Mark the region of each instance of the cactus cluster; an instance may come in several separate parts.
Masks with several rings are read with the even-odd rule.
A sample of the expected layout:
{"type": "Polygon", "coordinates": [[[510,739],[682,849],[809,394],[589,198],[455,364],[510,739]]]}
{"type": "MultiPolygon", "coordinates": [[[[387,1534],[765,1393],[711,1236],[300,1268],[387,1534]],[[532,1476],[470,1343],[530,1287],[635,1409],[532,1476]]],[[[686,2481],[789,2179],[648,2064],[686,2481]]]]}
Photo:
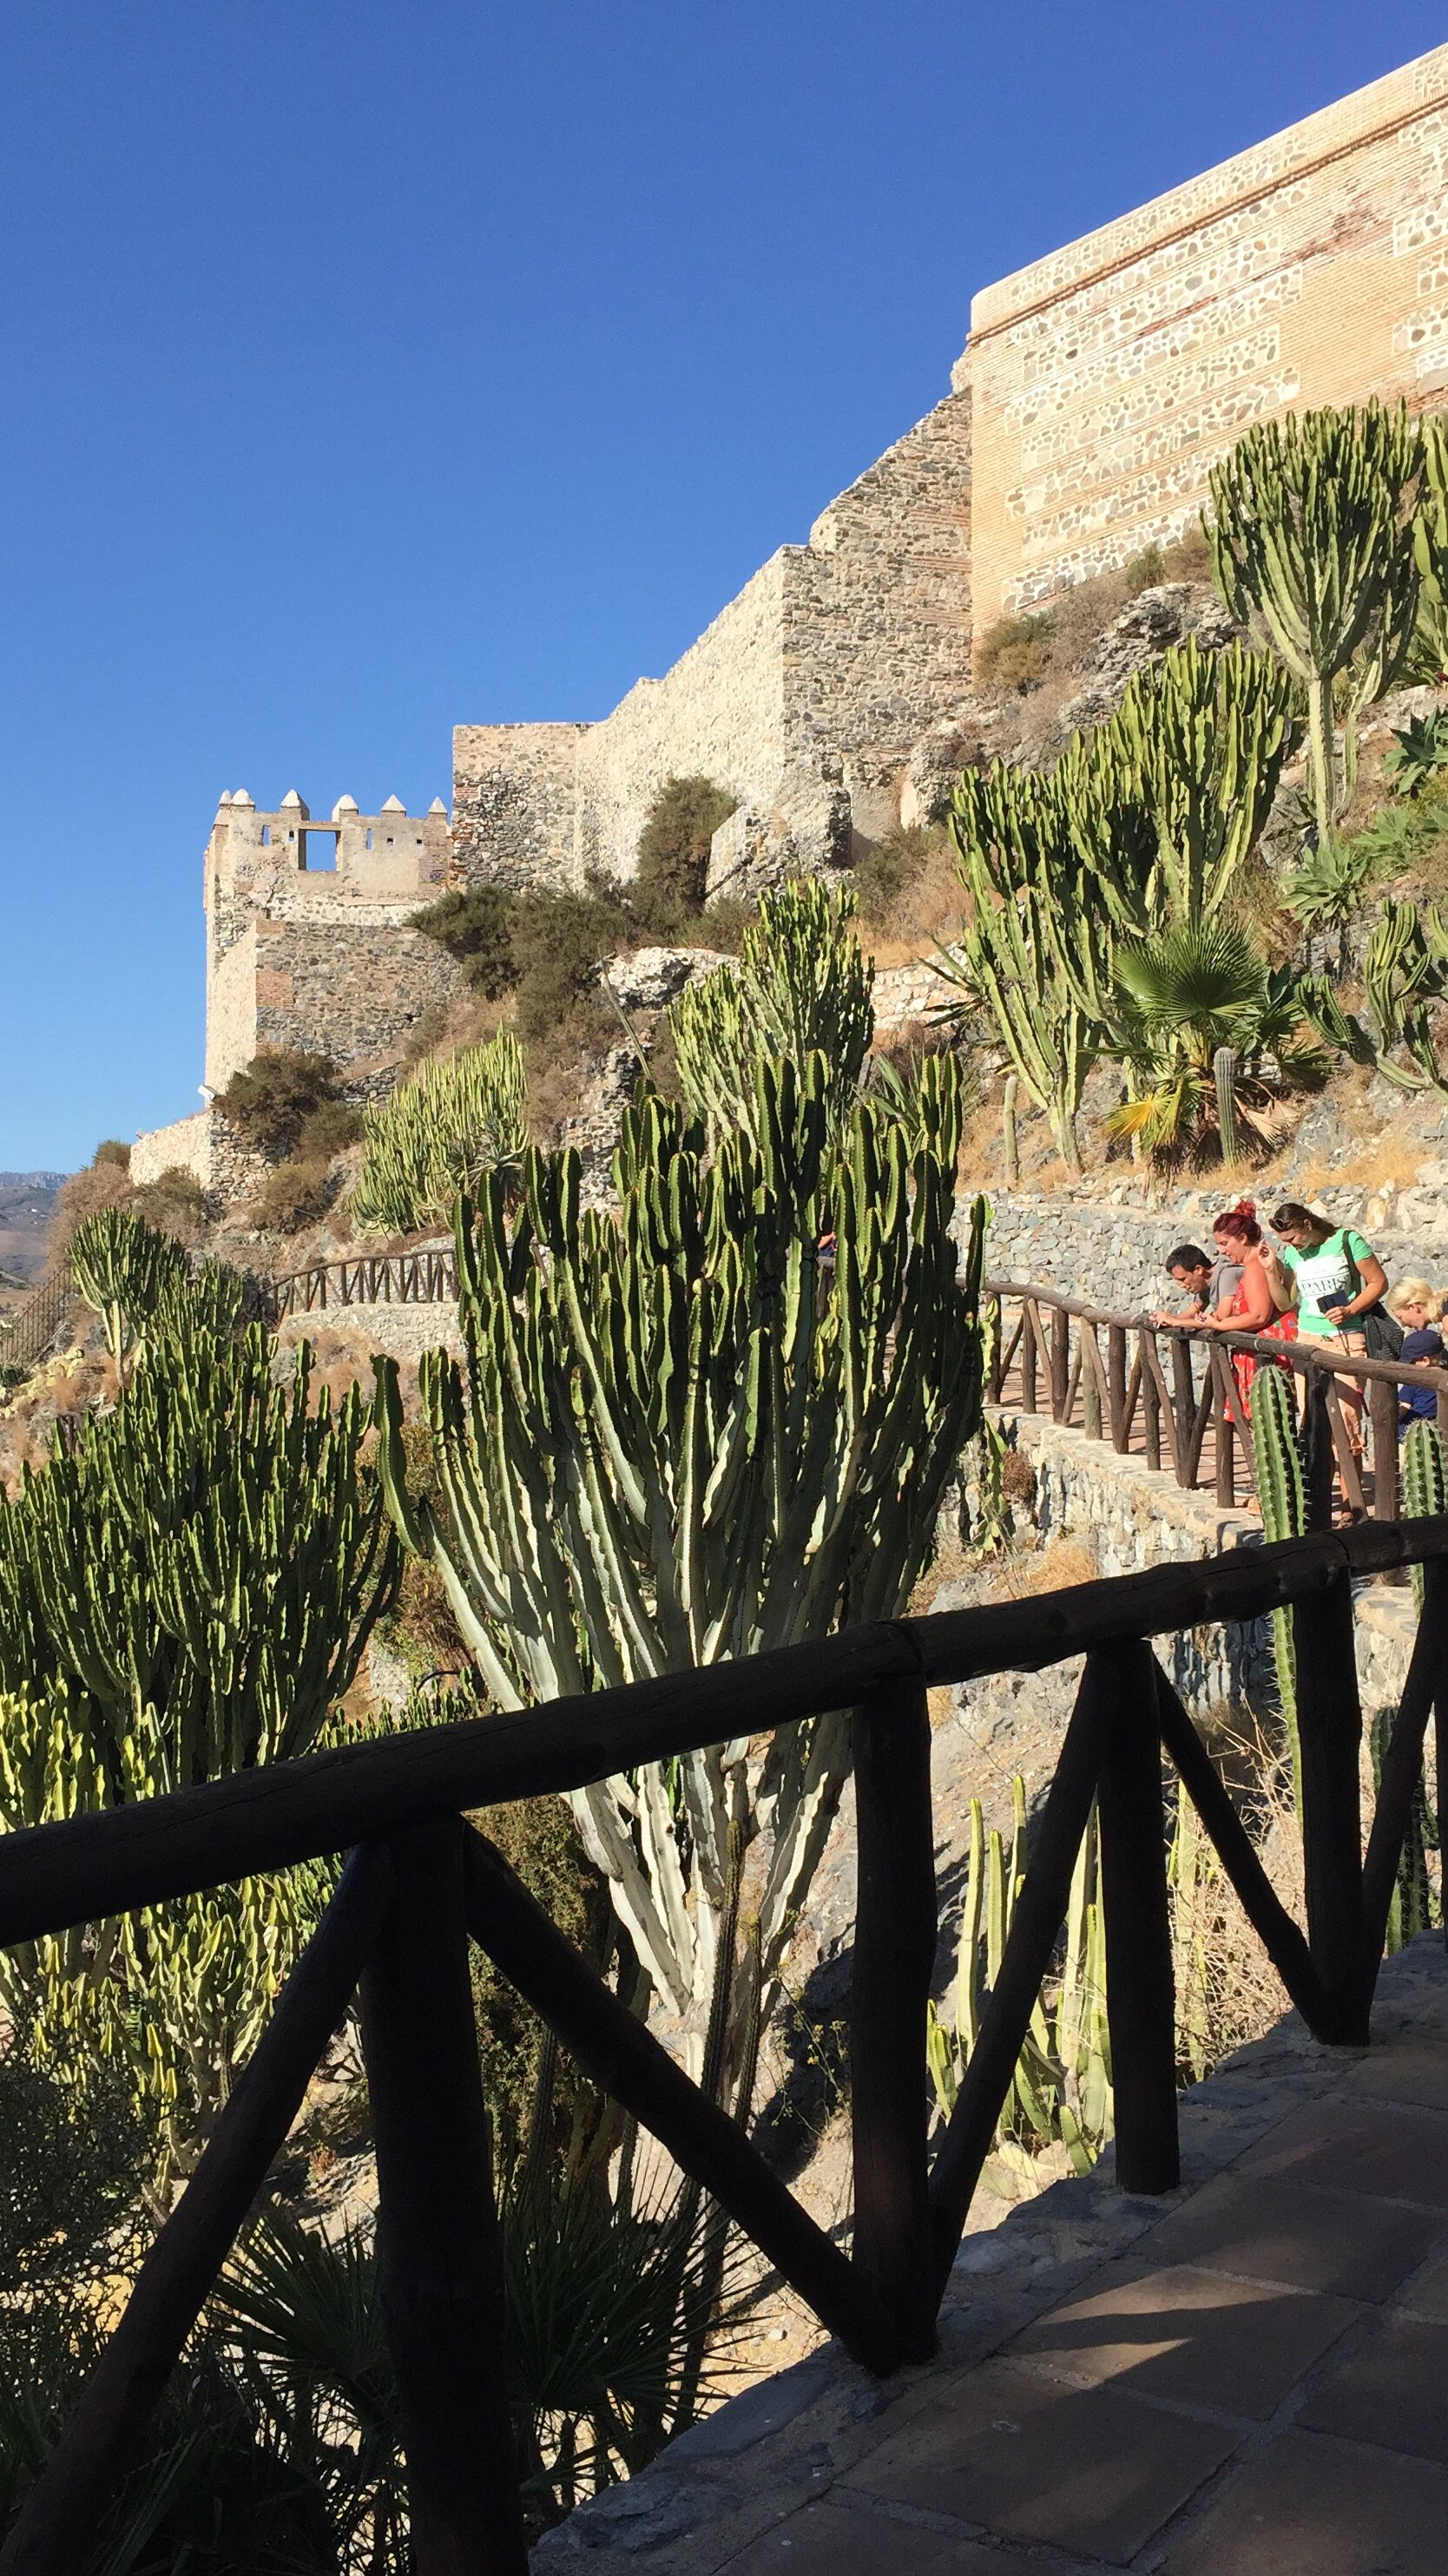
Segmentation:
{"type": "MultiPolygon", "coordinates": [[[[835,1071],[818,1052],[757,1065],[750,1111],[709,1148],[703,1125],[650,1096],[629,1112],[615,1166],[619,1216],[581,1210],[578,1156],[527,1154],[516,1213],[495,1175],[459,1218],[460,1315],[467,1366],[435,1351],[419,1369],[440,1497],[435,1506],[408,1494],[396,1368],[379,1361],[380,1470],[408,1545],[435,1562],[486,1692],[502,1708],[755,1652],[900,1611],[932,1552],[937,1511],[961,1448],[980,1422],[983,1372],[977,1313],[984,1216],[978,1204],[964,1274],[952,1234],[960,1096],[954,1059],[933,1060],[913,1152],[903,1127],[859,1099],[836,1121],[835,1071]]],[[[848,1720],[840,1714],[779,1731],[760,1762],[745,1739],[574,1793],[577,1821],[651,1980],[673,2010],[697,2021],[709,2003],[727,1901],[731,1839],[767,1842],[751,1944],[766,1994],[817,1862],[848,1765],[848,1720]]]]}
{"type": "Polygon", "coordinates": [[[761,894],[759,921],[745,932],[739,961],[687,987],[668,1014],[682,1095],[688,1110],[715,1138],[754,1124],[757,1112],[756,1074],[762,1062],[784,1058],[799,1069],[813,1053],[822,1056],[829,1070],[828,1098],[831,1116],[837,1123],[856,1096],[873,1033],[872,971],[851,928],[857,908],[854,893],[798,878],[761,894]]]}
{"type": "MultiPolygon", "coordinates": [[[[1252,1381],[1249,1404],[1254,1478],[1266,1540],[1275,1541],[1305,1534],[1309,1524],[1308,1487],[1296,1416],[1292,1374],[1275,1364],[1257,1368],[1252,1381]]],[[[1301,1775],[1295,1652],[1291,1610],[1279,1607],[1271,1614],[1278,1704],[1286,1741],[1296,1813],[1301,1814],[1301,1775]]]]}
{"type": "MultiPolygon", "coordinates": [[[[1112,2132],[1111,2056],[1106,2007],[1106,1963],[1098,1836],[1094,1808],[1072,1875],[1061,1966],[1037,2000],[1000,2118],[1001,2140],[1031,2155],[1052,2144],[1063,2144],[1077,2173],[1090,2170],[1112,2132]]],[[[1026,1870],[1027,1814],[1025,1782],[1018,1774],[1012,1782],[1013,1820],[1009,1842],[996,1828],[986,1834],[980,1800],[970,1802],[968,1857],[952,2010],[949,2019],[929,2005],[926,2060],[941,2115],[948,2118],[979,2035],[986,2002],[996,1982],[1026,1870]]]]}
{"type": "Polygon", "coordinates": [[[1334,981],[1325,977],[1305,978],[1300,988],[1303,1007],[1322,1035],[1354,1061],[1374,1068],[1399,1089],[1448,1091],[1448,1070],[1441,1062],[1434,1036],[1432,1007],[1448,996],[1448,923],[1435,904],[1422,909],[1409,901],[1389,902],[1370,940],[1364,960],[1363,984],[1371,1019],[1366,1020],[1342,1006],[1334,981]]]}
{"type": "Polygon", "coordinates": [[[1119,960],[1167,933],[1206,935],[1217,925],[1241,867],[1262,828],[1295,734],[1290,681],[1267,657],[1239,649],[1208,655],[1193,641],[1170,651],[1156,668],[1135,675],[1115,716],[1092,735],[1077,734],[1050,776],[996,764],[987,773],[966,772],[954,792],[950,823],[969,912],[956,950],[939,955],[940,970],[991,1016],[1016,1078],[1048,1118],[1068,1170],[1080,1170],[1074,1123],[1086,1075],[1103,1051],[1130,1056],[1137,1018],[1119,977],[1119,960]]]}
{"type": "MultiPolygon", "coordinates": [[[[271,1350],[261,1327],[219,1336],[204,1293],[193,1311],[180,1291],[163,1324],[146,1330],[113,1410],[94,1418],[0,1509],[0,1828],[10,1831],[145,1798],[308,1749],[353,1679],[373,1620],[389,1601],[398,1555],[376,1488],[359,1462],[366,1421],[355,1391],[334,1410],[300,1351],[289,1385],[273,1383],[271,1350]]],[[[79,2081],[88,2055],[122,2059],[159,2118],[167,2163],[182,2162],[213,2116],[320,1904],[321,1878],[303,1870],[94,1926],[0,1956],[0,2000],[33,2051],[79,2081]]]]}
{"type": "Polygon", "coordinates": [[[487,1173],[497,1170],[515,1178],[527,1143],[524,1062],[517,1040],[506,1029],[485,1044],[427,1065],[366,1114],[361,1169],[352,1201],[353,1218],[364,1231],[409,1234],[429,1225],[450,1225],[459,1193],[475,1193],[487,1173]]]}
{"type": "Polygon", "coordinates": [[[1212,514],[1206,528],[1218,584],[1233,616],[1264,631],[1280,661],[1306,691],[1314,823],[1320,846],[1330,841],[1355,789],[1358,717],[1392,684],[1412,646],[1419,610],[1420,572],[1413,544],[1406,537],[1424,477],[1421,434],[1402,403],[1390,411],[1375,401],[1360,409],[1320,409],[1253,426],[1209,476],[1212,514]],[[1341,760],[1334,727],[1341,721],[1341,760]]]}

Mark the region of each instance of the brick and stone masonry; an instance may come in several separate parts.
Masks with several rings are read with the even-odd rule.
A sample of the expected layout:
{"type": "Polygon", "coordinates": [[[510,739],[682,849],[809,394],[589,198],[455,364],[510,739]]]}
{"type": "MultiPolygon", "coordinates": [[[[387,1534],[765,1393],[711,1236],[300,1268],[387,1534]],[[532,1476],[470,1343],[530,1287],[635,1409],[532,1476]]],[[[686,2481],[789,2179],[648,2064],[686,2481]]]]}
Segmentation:
{"type": "MultiPolygon", "coordinates": [[[[458,988],[455,966],[407,920],[448,885],[581,886],[592,869],[628,879],[652,795],[668,775],[707,774],[737,800],[711,852],[709,891],[747,891],[790,868],[842,867],[921,805],[910,757],[945,740],[970,686],[973,634],[1182,530],[1202,508],[1209,468],[1250,424],[1293,408],[1404,395],[1416,406],[1448,403],[1448,44],[978,294],[952,392],[820,514],[805,545],[783,545],[666,675],[640,680],[599,723],[465,724],[454,730],[454,812],[360,814],[349,797],[317,824],[295,794],[267,813],[242,794],[222,798],[208,846],[207,1086],[216,1090],[263,1045],[317,1047],[351,1070],[385,1062],[430,1008],[458,988]]],[[[201,1151],[191,1119],[140,1143],[142,1164],[201,1151]]]]}

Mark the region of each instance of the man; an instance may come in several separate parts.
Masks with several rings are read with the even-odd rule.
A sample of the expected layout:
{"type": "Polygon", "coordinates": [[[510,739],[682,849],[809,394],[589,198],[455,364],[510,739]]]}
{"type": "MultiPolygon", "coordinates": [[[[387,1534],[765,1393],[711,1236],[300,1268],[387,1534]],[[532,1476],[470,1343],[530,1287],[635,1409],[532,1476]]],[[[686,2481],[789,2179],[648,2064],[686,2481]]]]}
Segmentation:
{"type": "Polygon", "coordinates": [[[1179,1245],[1170,1253],[1165,1266],[1175,1285],[1183,1292],[1186,1302],[1176,1311],[1158,1311],[1151,1320],[1158,1324],[1198,1322],[1224,1301],[1229,1302],[1241,1275],[1240,1267],[1218,1260],[1214,1262],[1200,1247],[1190,1243],[1179,1245]]]}

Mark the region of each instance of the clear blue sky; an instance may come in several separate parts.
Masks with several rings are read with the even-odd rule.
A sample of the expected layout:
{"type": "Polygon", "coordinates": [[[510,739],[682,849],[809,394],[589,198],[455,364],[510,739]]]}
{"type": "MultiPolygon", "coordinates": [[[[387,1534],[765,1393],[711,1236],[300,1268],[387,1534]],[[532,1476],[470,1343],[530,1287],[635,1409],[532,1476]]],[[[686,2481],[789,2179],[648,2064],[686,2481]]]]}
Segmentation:
{"type": "Polygon", "coordinates": [[[1330,0],[969,7],[918,0],[316,0],[11,0],[0,41],[6,136],[0,167],[0,492],[5,600],[0,671],[0,1168],[71,1167],[105,1134],[128,1135],[194,1108],[202,1055],[201,848],[222,787],[274,805],[293,784],[322,813],[344,789],[370,809],[396,791],[413,811],[448,789],[452,722],[601,715],[640,672],[662,671],[760,562],[944,392],[973,289],[1448,37],[1445,11],[1407,0],[1386,11],[1330,0]]]}

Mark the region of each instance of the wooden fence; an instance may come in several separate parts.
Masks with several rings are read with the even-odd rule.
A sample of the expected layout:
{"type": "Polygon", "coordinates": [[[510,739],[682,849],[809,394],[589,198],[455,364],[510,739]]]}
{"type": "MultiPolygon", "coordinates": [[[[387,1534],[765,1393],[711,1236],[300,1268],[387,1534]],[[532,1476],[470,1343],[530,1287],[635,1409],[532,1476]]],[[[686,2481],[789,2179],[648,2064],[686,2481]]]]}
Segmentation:
{"type": "Polygon", "coordinates": [[[457,1293],[456,1257],[451,1247],[428,1247],[399,1254],[361,1254],[278,1277],[270,1286],[271,1319],[278,1323],[291,1315],[346,1307],[361,1303],[430,1303],[455,1301],[457,1293]]]}
{"type": "Polygon", "coordinates": [[[341,1849],[350,1852],[337,1894],[291,1975],[179,2203],[154,2243],[78,2406],[0,2554],[0,2576],[74,2576],[119,2479],[138,2456],[151,2410],[303,2101],[310,2078],[358,1987],[377,2161],[382,2298],[400,2395],[416,2576],[523,2576],[526,2558],[507,2402],[498,2229],[468,1973],[468,1941],[476,1941],[595,2081],[654,2135],[856,2357],[879,2375],[933,2350],[938,2307],[1034,2005],[1062,1927],[1074,1862],[1094,1801],[1099,1813],[1118,2176],[1127,2190],[1161,2194],[1179,2181],[1163,1754],[1186,1789],[1291,1999],[1321,2041],[1363,2044],[1430,1713],[1441,1779],[1448,1778],[1448,1518],[1362,1525],[1006,1604],[864,1627],[824,1641],[546,1705],[317,1753],[146,1803],[14,1835],[0,1845],[0,1943],[11,1945],[341,1849]],[[844,1706],[853,1709],[859,1871],[850,2026],[855,2218],[849,2255],[804,2210],[751,2142],[576,1954],[464,1811],[556,1791],[844,1706]],[[1035,1670],[1084,1652],[1084,1671],[981,2032],[933,2160],[927,2152],[926,2009],[937,1939],[927,1688],[1009,1670],[1035,1670]],[[1297,1655],[1306,1899],[1305,1929],[1286,1913],[1150,1640],[1204,1623],[1255,1618],[1289,1605],[1297,1655]],[[1424,1568],[1418,1634],[1363,1848],[1353,1583],[1409,1563],[1424,1568]]]}
{"type": "Polygon", "coordinates": [[[1399,1388],[1431,1388],[1439,1426],[1448,1436],[1448,1370],[1353,1357],[1300,1336],[1294,1339],[1158,1324],[1145,1317],[1106,1312],[1034,1284],[992,1281],[985,1291],[995,1330],[989,1386],[992,1401],[1079,1428],[1154,1471],[1168,1471],[1189,1491],[1210,1485],[1218,1503],[1229,1508],[1255,1494],[1250,1419],[1230,1358],[1235,1350],[1294,1371],[1308,1452],[1338,1466],[1349,1505],[1384,1521],[1397,1518],[1400,1498],[1399,1388]],[[1360,1394],[1370,1436],[1365,1447],[1351,1436],[1343,1395],[1351,1412],[1360,1394]]]}
{"type": "Polygon", "coordinates": [[[9,1319],[0,1319],[0,1370],[28,1370],[40,1359],[55,1336],[77,1294],[68,1260],[37,1286],[9,1319]]]}

